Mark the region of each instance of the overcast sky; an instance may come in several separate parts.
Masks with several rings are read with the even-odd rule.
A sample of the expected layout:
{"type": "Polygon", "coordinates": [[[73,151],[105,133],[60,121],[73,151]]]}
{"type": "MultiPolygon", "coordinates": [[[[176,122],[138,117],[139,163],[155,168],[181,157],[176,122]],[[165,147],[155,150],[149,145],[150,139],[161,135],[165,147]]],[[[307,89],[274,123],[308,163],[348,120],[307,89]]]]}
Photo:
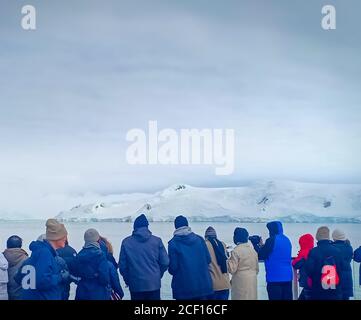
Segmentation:
{"type": "Polygon", "coordinates": [[[192,0],[94,1],[0,0],[0,200],[4,211],[41,212],[73,204],[63,199],[90,194],[107,194],[131,191],[153,191],[175,183],[187,183],[199,186],[230,186],[254,179],[279,179],[339,183],[361,183],[361,50],[360,1],[277,0],[221,1],[192,0]],[[133,128],[147,129],[149,120],[157,120],[159,128],[233,128],[236,134],[235,173],[229,176],[215,176],[213,166],[129,166],[124,159],[129,144],[125,139],[127,131],[133,128]],[[37,10],[37,31],[24,31],[21,27],[21,6],[32,3],[37,10]],[[321,28],[321,7],[326,4],[334,4],[337,11],[337,30],[326,31],[321,28]]]}

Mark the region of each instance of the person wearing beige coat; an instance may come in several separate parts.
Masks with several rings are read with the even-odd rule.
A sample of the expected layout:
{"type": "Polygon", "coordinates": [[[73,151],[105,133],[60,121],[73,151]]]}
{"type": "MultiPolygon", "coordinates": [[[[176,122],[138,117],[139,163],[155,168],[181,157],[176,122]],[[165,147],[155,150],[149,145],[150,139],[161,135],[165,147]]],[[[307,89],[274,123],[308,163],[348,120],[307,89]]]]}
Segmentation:
{"type": "Polygon", "coordinates": [[[217,239],[217,235],[215,229],[211,227],[208,227],[205,233],[205,240],[209,253],[211,257],[211,262],[209,265],[209,270],[212,280],[213,287],[214,293],[211,299],[218,300],[228,300],[229,297],[230,281],[229,275],[227,269],[227,263],[228,255],[226,247],[224,243],[217,239]]]}
{"type": "Polygon", "coordinates": [[[257,275],[259,271],[258,260],[258,256],[252,245],[248,240],[248,233],[246,229],[242,228],[236,228],[234,232],[234,243],[237,245],[231,253],[231,256],[227,262],[228,270],[232,275],[231,284],[231,300],[257,300],[257,275]]]}

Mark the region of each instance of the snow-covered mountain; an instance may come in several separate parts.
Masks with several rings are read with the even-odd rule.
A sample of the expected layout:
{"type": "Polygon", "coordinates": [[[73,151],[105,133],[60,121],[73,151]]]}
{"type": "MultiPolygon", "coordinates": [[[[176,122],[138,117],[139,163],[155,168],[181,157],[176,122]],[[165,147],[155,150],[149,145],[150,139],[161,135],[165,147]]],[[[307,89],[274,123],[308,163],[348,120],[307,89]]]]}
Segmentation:
{"type": "Polygon", "coordinates": [[[190,221],[229,221],[252,222],[263,222],[276,218],[286,222],[346,222],[361,223],[361,185],[349,184],[326,184],[304,183],[285,181],[259,181],[241,187],[219,188],[202,188],[185,185],[174,185],[162,191],[151,194],[121,194],[116,202],[100,202],[89,204],[80,204],[67,211],[60,212],[57,218],[66,221],[133,221],[135,217],[144,212],[150,221],[173,221],[176,215],[182,214],[188,217],[190,221]]]}

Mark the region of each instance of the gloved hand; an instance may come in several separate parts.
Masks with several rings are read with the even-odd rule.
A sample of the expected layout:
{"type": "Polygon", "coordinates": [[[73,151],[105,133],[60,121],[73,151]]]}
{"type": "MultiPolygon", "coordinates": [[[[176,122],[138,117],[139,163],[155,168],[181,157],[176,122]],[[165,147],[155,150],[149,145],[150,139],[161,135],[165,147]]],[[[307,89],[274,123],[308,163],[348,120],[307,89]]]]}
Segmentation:
{"type": "Polygon", "coordinates": [[[70,274],[68,270],[64,269],[62,270],[61,270],[60,274],[61,278],[61,282],[64,283],[65,283],[69,282],[70,274]]]}
{"type": "Polygon", "coordinates": [[[78,284],[81,278],[77,277],[74,276],[70,274],[69,278],[69,282],[75,282],[73,283],[78,284]]]}
{"type": "Polygon", "coordinates": [[[249,237],[249,239],[252,243],[254,245],[262,245],[262,238],[260,236],[256,235],[253,235],[249,237]]]}

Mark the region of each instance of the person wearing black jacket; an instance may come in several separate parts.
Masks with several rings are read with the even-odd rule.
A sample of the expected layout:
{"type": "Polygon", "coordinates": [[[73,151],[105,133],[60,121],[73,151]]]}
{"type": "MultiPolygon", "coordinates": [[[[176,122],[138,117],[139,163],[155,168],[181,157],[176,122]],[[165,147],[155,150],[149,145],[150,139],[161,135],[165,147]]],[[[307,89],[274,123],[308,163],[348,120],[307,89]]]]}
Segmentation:
{"type": "Polygon", "coordinates": [[[67,300],[69,299],[70,291],[70,284],[73,280],[75,282],[76,278],[73,276],[74,272],[74,265],[77,254],[76,250],[69,245],[68,240],[66,240],[64,248],[61,248],[57,249],[58,256],[62,258],[57,260],[59,264],[62,264],[62,260],[65,261],[63,265],[70,274],[69,279],[69,281],[64,284],[64,286],[63,290],[62,297],[63,300],[67,300]]]}
{"type": "Polygon", "coordinates": [[[341,286],[342,280],[342,275],[341,271],[343,266],[342,259],[342,254],[340,250],[333,245],[332,241],[330,241],[330,231],[328,227],[323,226],[318,229],[316,234],[317,246],[310,251],[308,258],[305,264],[305,269],[307,274],[311,279],[311,300],[342,300],[342,290],[341,286]]]}

